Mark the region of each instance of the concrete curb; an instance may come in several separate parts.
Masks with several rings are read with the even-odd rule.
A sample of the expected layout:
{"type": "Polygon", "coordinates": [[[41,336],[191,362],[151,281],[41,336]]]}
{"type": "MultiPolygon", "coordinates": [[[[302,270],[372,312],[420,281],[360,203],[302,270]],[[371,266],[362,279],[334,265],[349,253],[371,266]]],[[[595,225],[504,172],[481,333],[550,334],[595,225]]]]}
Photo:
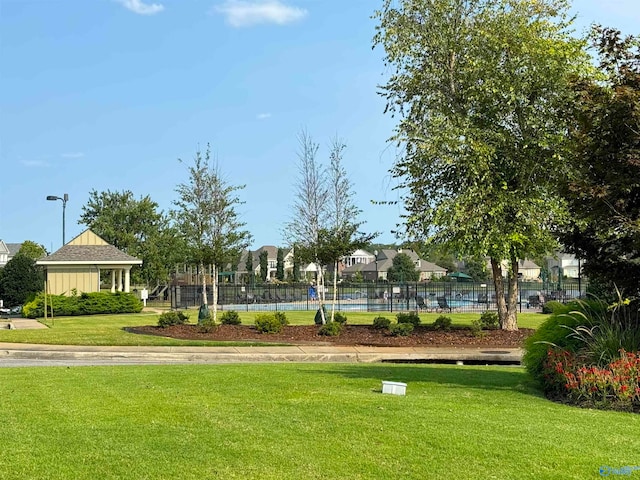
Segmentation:
{"type": "Polygon", "coordinates": [[[0,359],[55,361],[93,361],[123,363],[128,361],[138,363],[258,363],[284,362],[379,363],[379,362],[408,363],[446,362],[507,363],[517,364],[521,362],[522,350],[511,348],[500,349],[452,348],[417,348],[322,346],[260,347],[170,347],[80,346],[17,344],[1,343],[0,348],[0,359]]]}

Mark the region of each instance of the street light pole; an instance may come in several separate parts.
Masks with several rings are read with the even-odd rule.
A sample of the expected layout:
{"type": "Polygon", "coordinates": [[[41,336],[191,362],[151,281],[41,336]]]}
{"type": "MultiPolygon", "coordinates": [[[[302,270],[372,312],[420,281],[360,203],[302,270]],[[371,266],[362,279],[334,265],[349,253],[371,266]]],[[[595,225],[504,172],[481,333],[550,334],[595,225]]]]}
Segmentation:
{"type": "Polygon", "coordinates": [[[53,196],[51,195],[46,197],[46,200],[51,201],[61,200],[63,205],[62,222],[62,245],[64,246],[66,242],[65,233],[65,219],[66,201],[67,203],[69,197],[67,193],[64,193],[63,197],[53,196]]]}

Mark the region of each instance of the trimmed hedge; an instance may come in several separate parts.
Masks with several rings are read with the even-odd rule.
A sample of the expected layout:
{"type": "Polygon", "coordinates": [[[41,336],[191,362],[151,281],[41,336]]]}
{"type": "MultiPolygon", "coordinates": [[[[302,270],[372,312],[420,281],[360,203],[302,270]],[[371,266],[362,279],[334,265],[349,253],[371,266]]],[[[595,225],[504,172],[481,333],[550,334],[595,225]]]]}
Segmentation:
{"type": "MultiPolygon", "coordinates": [[[[94,292],[71,296],[59,295],[47,295],[47,302],[48,315],[61,316],[73,316],[103,314],[132,313],[142,312],[143,304],[134,294],[121,292],[112,293],[104,292],[94,292]]],[[[23,317],[34,318],[44,317],[44,293],[39,293],[33,301],[23,305],[23,317]]]]}

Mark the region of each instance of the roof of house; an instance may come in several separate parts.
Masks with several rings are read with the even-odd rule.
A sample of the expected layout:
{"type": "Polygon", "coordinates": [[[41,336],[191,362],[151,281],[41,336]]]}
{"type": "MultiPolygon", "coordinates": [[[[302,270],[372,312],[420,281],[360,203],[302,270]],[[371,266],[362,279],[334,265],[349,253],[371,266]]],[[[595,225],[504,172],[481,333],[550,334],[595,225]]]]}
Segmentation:
{"type": "Polygon", "coordinates": [[[65,264],[88,265],[141,265],[143,261],[121,251],[112,245],[108,244],[105,240],[89,230],[86,230],[68,243],[52,254],[37,261],[37,265],[60,265],[65,264]]]}
{"type": "Polygon", "coordinates": [[[22,245],[22,243],[6,243],[6,246],[9,252],[9,256],[12,257],[16,255],[20,249],[22,245]]]}

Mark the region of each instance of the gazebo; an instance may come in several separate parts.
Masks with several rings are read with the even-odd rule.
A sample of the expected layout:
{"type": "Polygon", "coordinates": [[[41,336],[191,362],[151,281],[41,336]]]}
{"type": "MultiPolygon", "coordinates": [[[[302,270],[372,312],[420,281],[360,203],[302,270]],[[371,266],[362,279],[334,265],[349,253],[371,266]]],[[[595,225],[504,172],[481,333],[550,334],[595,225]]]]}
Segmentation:
{"type": "Polygon", "coordinates": [[[111,292],[121,291],[130,292],[130,270],[135,265],[141,265],[142,261],[119,250],[88,229],[51,254],[35,263],[45,267],[46,293],[58,295],[62,294],[69,295],[74,289],[79,293],[99,292],[101,283],[101,271],[111,271],[111,292]]]}

